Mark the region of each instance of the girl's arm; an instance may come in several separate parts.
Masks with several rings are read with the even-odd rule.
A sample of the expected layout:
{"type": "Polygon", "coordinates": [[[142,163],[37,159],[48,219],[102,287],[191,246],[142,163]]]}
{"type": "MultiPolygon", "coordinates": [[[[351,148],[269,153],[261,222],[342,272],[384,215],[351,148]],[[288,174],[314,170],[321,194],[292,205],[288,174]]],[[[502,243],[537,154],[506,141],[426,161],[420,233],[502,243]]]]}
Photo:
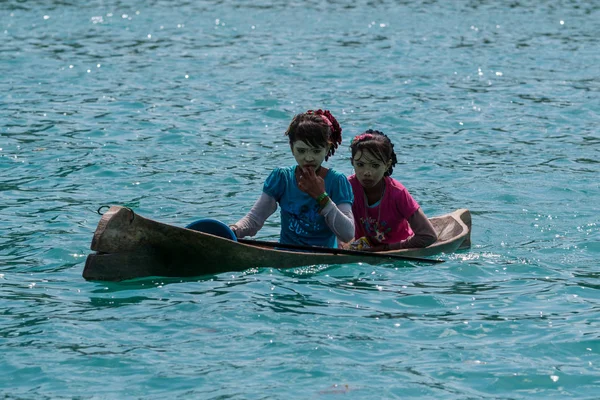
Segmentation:
{"type": "Polygon", "coordinates": [[[265,220],[277,210],[277,203],[275,199],[263,192],[252,208],[249,213],[233,225],[229,226],[239,239],[248,236],[254,236],[263,227],[265,220]]]}
{"type": "Polygon", "coordinates": [[[327,203],[319,212],[325,219],[327,225],[336,236],[340,242],[348,242],[352,240],[354,236],[354,218],[352,212],[352,204],[344,203],[337,205],[330,199],[327,203]]]}
{"type": "Polygon", "coordinates": [[[420,207],[408,220],[410,226],[414,233],[414,235],[403,241],[389,245],[389,250],[396,250],[408,248],[421,248],[426,247],[434,243],[437,239],[437,235],[433,226],[420,207]]]}

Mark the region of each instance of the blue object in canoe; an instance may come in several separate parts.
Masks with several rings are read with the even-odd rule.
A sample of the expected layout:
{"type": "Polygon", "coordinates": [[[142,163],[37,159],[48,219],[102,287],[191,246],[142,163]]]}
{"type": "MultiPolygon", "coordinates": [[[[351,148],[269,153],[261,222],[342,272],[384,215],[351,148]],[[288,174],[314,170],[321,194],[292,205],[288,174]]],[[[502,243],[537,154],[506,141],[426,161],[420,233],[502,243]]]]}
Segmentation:
{"type": "Polygon", "coordinates": [[[217,236],[235,241],[237,241],[237,238],[235,234],[229,227],[229,226],[220,221],[213,219],[205,218],[207,219],[200,219],[188,224],[185,228],[217,236]]]}

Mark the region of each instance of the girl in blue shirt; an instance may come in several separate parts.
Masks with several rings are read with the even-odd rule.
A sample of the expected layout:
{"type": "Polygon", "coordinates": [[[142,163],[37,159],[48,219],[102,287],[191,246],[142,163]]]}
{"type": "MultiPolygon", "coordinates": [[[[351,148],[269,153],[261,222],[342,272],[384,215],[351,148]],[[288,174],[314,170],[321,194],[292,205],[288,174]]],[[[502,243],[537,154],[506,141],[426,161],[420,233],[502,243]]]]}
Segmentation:
{"type": "Polygon", "coordinates": [[[231,226],[237,237],[254,236],[262,227],[267,218],[275,212],[279,203],[281,219],[280,243],[332,247],[336,247],[336,238],[343,243],[352,240],[354,235],[354,219],[352,213],[353,192],[347,178],[339,172],[322,166],[335,152],[342,139],[341,134],[342,130],[337,121],[328,110],[310,110],[294,117],[285,134],[288,136],[291,151],[298,165],[274,169],[264,183],[263,192],[248,214],[231,226]]]}

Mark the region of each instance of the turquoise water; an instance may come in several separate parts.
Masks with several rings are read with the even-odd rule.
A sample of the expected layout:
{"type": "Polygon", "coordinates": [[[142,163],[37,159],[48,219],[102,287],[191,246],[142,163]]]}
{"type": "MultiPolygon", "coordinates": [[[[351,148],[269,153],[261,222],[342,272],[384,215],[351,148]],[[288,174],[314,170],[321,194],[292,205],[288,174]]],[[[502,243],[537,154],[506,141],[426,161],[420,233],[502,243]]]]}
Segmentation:
{"type": "MultiPolygon", "coordinates": [[[[0,394],[10,399],[69,398],[91,399],[134,398],[278,399],[302,398],[593,399],[600,397],[600,220],[599,211],[600,133],[600,5],[594,1],[357,1],[353,2],[219,1],[9,1],[0,4],[0,394]],[[234,222],[250,208],[271,168],[293,163],[283,133],[293,114],[315,107],[330,108],[344,129],[345,143],[328,165],[350,175],[348,139],[366,128],[378,128],[393,136],[400,162],[393,175],[407,186],[430,217],[465,207],[473,212],[473,248],[440,257],[447,261],[440,265],[359,265],[315,266],[290,270],[257,270],[188,279],[147,279],[118,283],[87,282],[80,277],[102,204],[122,204],[149,218],[181,226],[203,216],[234,222]]],[[[258,237],[270,241],[278,235],[278,218],[272,217],[258,237]]]]}

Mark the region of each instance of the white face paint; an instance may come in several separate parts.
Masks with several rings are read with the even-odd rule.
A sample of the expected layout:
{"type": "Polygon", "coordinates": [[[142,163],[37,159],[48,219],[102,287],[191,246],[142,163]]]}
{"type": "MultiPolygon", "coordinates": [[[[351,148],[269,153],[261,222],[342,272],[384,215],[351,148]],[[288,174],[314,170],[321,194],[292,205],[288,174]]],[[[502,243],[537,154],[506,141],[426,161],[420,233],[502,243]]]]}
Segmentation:
{"type": "Polygon", "coordinates": [[[324,161],[329,149],[327,146],[323,147],[314,147],[302,141],[298,140],[292,144],[292,152],[296,161],[300,167],[306,168],[307,167],[311,167],[316,170],[324,161]]]}
{"type": "Polygon", "coordinates": [[[391,164],[391,159],[386,163],[382,162],[377,158],[368,150],[358,151],[357,152],[352,160],[352,164],[354,167],[356,176],[363,187],[367,189],[376,187],[383,178],[385,173],[391,164]]]}

